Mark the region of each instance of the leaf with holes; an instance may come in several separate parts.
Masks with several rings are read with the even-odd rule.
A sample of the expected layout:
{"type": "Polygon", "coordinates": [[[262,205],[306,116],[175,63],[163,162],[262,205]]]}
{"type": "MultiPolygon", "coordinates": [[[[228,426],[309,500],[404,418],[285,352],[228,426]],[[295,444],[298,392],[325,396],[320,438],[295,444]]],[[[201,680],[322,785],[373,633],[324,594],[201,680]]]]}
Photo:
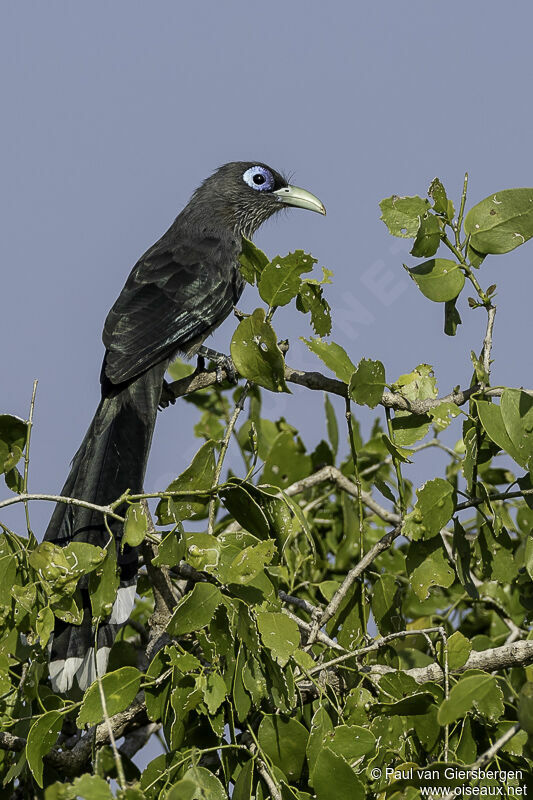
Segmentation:
{"type": "Polygon", "coordinates": [[[404,197],[394,195],[383,200],[379,203],[382,213],[381,218],[384,222],[392,235],[403,238],[415,238],[419,229],[422,219],[427,212],[430,206],[429,201],[418,196],[404,197]]]}
{"type": "Polygon", "coordinates": [[[503,254],[509,252],[529,240],[533,235],[533,188],[516,188],[500,191],[486,198],[472,208],[466,216],[464,223],[465,232],[470,236],[469,245],[480,254],[503,254]]]}
{"type": "Polygon", "coordinates": [[[301,250],[297,250],[284,257],[276,256],[264,269],[258,284],[259,295],[270,307],[285,306],[297,295],[300,290],[302,282],[301,275],[312,270],[314,264],[318,260],[301,250]]]}
{"type": "Polygon", "coordinates": [[[240,322],[232,338],[230,348],[233,361],[238,372],[245,378],[273,392],[289,392],[284,376],[285,364],[282,353],[278,346],[276,335],[269,321],[265,320],[265,311],[261,308],[257,308],[251,315],[240,322]]]}

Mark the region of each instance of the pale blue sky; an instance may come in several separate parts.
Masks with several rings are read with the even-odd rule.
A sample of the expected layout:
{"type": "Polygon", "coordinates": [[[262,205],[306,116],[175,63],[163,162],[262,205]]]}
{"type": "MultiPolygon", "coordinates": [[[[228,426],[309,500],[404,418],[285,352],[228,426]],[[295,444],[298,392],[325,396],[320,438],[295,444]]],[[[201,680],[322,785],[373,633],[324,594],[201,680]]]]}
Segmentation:
{"type": "MultiPolygon", "coordinates": [[[[130,0],[20,2],[3,4],[0,14],[0,67],[4,86],[1,138],[2,299],[2,386],[0,411],[26,416],[34,378],[39,378],[29,489],[57,493],[98,401],[102,322],[137,258],[162,234],[204,176],[229,159],[257,159],[294,174],[294,182],[315,192],[329,209],[327,218],[296,210],[267,224],[256,239],[270,256],[303,247],[336,273],[327,295],[336,312],[333,339],[344,345],[356,363],[363,356],[382,359],[390,381],[424,361],[434,364],[442,391],[470,379],[469,349],[480,348],[483,312],[472,312],[461,302],[464,324],[455,340],[442,336],[442,308],[424,299],[404,274],[401,261],[411,261],[406,244],[391,238],[379,218],[378,200],[393,194],[423,194],[434,175],[440,176],[454,200],[459,195],[464,169],[469,169],[472,203],[501,188],[532,185],[531,35],[533,11],[529,3],[463,2],[323,2],[296,0],[179,3],[130,0]]],[[[531,385],[531,346],[523,324],[529,318],[533,249],[528,245],[507,256],[488,259],[479,278],[484,286],[497,282],[499,307],[495,334],[496,382],[531,385]]],[[[185,402],[159,416],[146,482],[147,490],[162,488],[186,466],[198,444],[189,432],[195,415],[185,402]]],[[[300,425],[311,449],[323,435],[322,397],[296,391],[293,396],[269,398],[271,410],[300,425]]],[[[296,340],[310,331],[306,319],[292,310],[276,314],[277,335],[292,339],[289,364],[316,369],[320,365],[296,340]]],[[[227,351],[234,319],[218,330],[210,345],[227,351]]],[[[31,511],[37,534],[41,532],[52,509],[41,504],[31,511]]],[[[249,288],[242,306],[251,309],[258,300],[249,288]]],[[[13,511],[5,520],[22,525],[22,518],[13,511]]],[[[424,470],[436,470],[427,455],[424,470]]]]}

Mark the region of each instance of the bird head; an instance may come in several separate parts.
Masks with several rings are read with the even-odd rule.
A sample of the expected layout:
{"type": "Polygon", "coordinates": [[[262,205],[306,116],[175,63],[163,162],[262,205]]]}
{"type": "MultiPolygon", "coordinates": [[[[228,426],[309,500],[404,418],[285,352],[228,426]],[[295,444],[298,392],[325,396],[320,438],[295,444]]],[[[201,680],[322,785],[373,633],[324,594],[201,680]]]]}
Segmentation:
{"type": "Polygon", "coordinates": [[[229,227],[237,234],[251,237],[260,225],[279,210],[292,206],[315,211],[322,214],[326,213],[324,206],[317,197],[304,189],[291,185],[280,173],[263,163],[240,161],[223,165],[204,181],[194,194],[188,206],[184,211],[188,217],[202,216],[204,223],[208,221],[213,225],[222,224],[229,227]]]}

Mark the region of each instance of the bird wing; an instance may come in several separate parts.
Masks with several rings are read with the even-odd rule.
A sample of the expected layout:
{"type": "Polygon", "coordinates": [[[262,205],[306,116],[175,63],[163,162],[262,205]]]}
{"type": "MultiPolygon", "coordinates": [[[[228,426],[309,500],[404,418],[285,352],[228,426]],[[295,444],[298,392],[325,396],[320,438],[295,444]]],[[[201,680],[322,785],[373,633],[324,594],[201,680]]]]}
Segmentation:
{"type": "Polygon", "coordinates": [[[238,258],[241,248],[241,240],[230,233],[210,234],[187,231],[175,231],[171,229],[136,264],[107,318],[104,327],[103,340],[107,350],[104,368],[105,375],[114,384],[129,380],[178,352],[186,352],[199,343],[228,316],[242,291],[243,283],[238,267],[238,258]]]}

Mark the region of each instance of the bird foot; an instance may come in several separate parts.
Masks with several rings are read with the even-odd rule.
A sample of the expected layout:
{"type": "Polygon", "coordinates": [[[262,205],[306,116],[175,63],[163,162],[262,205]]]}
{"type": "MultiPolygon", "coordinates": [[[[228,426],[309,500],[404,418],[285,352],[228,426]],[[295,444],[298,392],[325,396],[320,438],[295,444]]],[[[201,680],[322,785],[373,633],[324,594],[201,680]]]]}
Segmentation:
{"type": "Polygon", "coordinates": [[[170,387],[170,384],[165,380],[163,380],[161,395],[158,406],[159,410],[167,409],[170,404],[174,405],[176,399],[170,387]]]}
{"type": "Polygon", "coordinates": [[[205,369],[205,358],[215,363],[217,383],[222,384],[225,378],[236,385],[237,381],[237,373],[231,357],[211,349],[201,345],[197,352],[198,360],[198,370],[205,369]]]}

